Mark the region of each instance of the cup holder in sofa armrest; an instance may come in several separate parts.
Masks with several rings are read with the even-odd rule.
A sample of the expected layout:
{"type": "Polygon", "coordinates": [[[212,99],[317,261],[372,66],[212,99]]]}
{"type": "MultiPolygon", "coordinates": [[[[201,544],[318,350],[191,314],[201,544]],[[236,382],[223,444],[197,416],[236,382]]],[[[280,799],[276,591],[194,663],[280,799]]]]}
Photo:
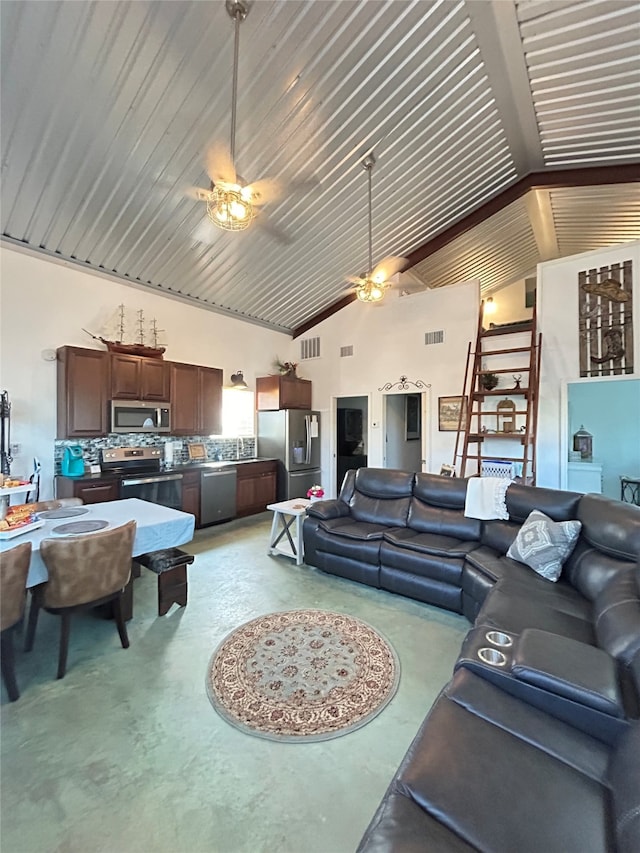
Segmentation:
{"type": "Polygon", "coordinates": [[[492,666],[503,667],[507,664],[507,656],[497,648],[483,647],[477,651],[478,658],[484,663],[492,666]]]}
{"type": "Polygon", "coordinates": [[[625,713],[620,689],[616,661],[601,649],[564,637],[536,629],[527,629],[519,636],[513,655],[511,673],[518,680],[598,711],[616,717],[624,717],[625,713]]]}
{"type": "Polygon", "coordinates": [[[491,644],[500,648],[510,648],[513,644],[513,638],[510,634],[497,630],[490,630],[485,633],[485,639],[491,644]]]}

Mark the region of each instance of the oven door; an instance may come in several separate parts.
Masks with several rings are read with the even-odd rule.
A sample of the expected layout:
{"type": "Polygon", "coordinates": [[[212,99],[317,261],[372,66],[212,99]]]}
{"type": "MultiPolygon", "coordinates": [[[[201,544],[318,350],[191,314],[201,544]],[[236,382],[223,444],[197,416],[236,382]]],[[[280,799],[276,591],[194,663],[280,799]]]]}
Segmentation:
{"type": "Polygon", "coordinates": [[[159,474],[155,475],[133,475],[122,479],[120,486],[120,499],[136,498],[180,510],[182,509],[182,474],[159,474]]]}

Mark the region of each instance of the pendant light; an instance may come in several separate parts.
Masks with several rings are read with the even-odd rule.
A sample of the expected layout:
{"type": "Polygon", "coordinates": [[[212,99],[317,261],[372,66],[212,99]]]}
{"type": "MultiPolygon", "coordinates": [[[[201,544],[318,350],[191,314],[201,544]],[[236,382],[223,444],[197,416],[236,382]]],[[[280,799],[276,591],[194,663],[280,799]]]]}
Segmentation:
{"type": "Polygon", "coordinates": [[[355,285],[355,290],[358,300],[367,303],[377,303],[383,299],[386,291],[391,285],[388,279],[401,269],[408,263],[405,258],[392,256],[386,258],[373,269],[372,218],[372,171],[376,161],[373,151],[364,160],[362,164],[367,173],[368,181],[368,269],[366,274],[354,279],[350,279],[355,285]]]}

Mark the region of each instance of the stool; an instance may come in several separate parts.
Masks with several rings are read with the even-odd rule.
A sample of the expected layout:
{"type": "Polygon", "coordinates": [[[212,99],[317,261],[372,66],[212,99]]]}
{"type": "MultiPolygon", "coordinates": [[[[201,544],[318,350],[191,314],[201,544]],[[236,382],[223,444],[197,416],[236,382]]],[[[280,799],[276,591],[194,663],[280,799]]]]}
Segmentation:
{"type": "Polygon", "coordinates": [[[195,558],[177,548],[168,548],[136,556],[135,561],[151,570],[158,575],[158,615],[161,616],[166,614],[174,602],[183,607],[187,605],[187,565],[193,563],[195,558]]]}

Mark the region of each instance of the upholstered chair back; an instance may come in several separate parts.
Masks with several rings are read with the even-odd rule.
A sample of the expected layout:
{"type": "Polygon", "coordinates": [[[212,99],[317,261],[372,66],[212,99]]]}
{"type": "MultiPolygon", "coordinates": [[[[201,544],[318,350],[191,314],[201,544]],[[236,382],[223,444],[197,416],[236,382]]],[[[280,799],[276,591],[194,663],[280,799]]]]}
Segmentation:
{"type": "Polygon", "coordinates": [[[357,521],[393,526],[406,526],[407,519],[415,475],[411,472],[391,469],[361,468],[355,472],[354,489],[349,502],[352,517],[357,521]]]}
{"type": "Polygon", "coordinates": [[[49,579],[43,591],[42,606],[52,608],[76,606],[100,599],[125,587],[130,577],[133,545],[136,527],[135,520],[116,528],[74,537],[43,540],[40,546],[40,553],[48,571],[49,579]]]}
{"type": "Polygon", "coordinates": [[[26,583],[30,563],[32,546],[28,541],[2,553],[0,559],[1,563],[0,580],[0,630],[4,631],[19,621],[24,611],[26,592],[26,583]]]}

